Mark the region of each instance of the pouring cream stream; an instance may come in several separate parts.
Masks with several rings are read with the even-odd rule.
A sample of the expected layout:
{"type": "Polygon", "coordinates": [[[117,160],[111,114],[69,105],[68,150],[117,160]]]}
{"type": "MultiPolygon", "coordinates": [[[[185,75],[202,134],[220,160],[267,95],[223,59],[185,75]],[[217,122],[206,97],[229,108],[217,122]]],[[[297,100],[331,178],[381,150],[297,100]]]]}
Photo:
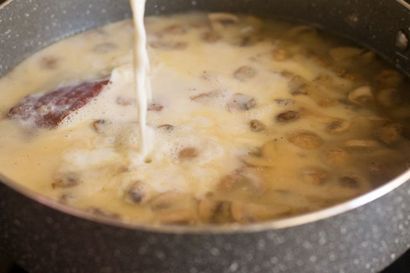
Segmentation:
{"type": "Polygon", "coordinates": [[[134,61],[135,90],[137,97],[138,118],[140,139],[139,154],[142,159],[144,159],[148,153],[147,126],[147,110],[148,102],[151,98],[151,88],[149,78],[149,58],[146,43],[147,40],[144,22],[145,6],[147,0],[130,0],[133,15],[134,33],[134,61]]]}

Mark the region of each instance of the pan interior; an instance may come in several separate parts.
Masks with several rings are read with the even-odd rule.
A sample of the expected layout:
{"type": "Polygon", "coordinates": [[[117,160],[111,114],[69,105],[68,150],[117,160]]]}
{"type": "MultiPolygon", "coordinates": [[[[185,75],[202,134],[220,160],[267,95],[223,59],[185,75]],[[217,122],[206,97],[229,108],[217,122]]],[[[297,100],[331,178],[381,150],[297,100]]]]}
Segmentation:
{"type": "MultiPolygon", "coordinates": [[[[167,12],[173,12],[172,8],[170,7],[161,6],[163,7],[161,9],[166,11],[167,12]]],[[[228,6],[228,9],[232,9],[233,7],[228,5],[227,3],[223,8],[227,8],[228,6]]],[[[120,17],[123,16],[127,16],[127,12],[123,13],[120,17]]],[[[77,30],[73,31],[75,32],[79,31],[77,30]]],[[[218,9],[220,8],[216,7],[214,7],[218,9]]],[[[5,67],[7,66],[3,66],[3,68],[5,67]]],[[[200,2],[199,5],[201,4],[200,2]]],[[[301,19],[304,20],[306,19],[301,19]]],[[[313,22],[316,23],[318,22],[313,22]]],[[[287,17],[286,15],[285,17],[287,17]]],[[[6,7],[7,9],[7,6],[6,7]]]]}

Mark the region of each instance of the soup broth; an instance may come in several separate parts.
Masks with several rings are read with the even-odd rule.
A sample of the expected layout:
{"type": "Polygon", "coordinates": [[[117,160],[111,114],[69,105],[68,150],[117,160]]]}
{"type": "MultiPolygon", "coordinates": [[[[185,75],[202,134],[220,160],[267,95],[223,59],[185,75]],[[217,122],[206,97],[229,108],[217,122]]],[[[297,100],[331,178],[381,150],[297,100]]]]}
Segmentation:
{"type": "Polygon", "coordinates": [[[131,223],[199,225],[260,222],[304,213],[331,206],[363,194],[395,177],[408,169],[410,150],[408,137],[410,114],[408,96],[403,95],[408,86],[404,77],[377,58],[374,53],[340,40],[309,26],[300,26],[280,21],[264,20],[251,16],[220,13],[191,13],[177,15],[146,18],[152,92],[152,100],[148,103],[147,130],[146,134],[151,146],[143,162],[139,156],[141,138],[138,127],[138,115],[133,70],[133,25],[129,20],[111,24],[61,41],[33,55],[0,80],[0,174],[56,201],[99,215],[131,223]]]}

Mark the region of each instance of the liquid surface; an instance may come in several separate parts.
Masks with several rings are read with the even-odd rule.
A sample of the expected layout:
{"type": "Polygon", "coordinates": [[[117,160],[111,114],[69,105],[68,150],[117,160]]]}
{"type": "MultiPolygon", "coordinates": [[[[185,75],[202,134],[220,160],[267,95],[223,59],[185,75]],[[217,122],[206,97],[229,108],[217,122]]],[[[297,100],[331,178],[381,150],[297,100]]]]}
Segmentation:
{"type": "Polygon", "coordinates": [[[196,13],[162,17],[150,17],[146,19],[151,66],[152,100],[147,107],[148,139],[153,143],[144,163],[137,159],[141,141],[139,131],[133,68],[133,26],[131,21],[123,21],[64,40],[32,56],[0,80],[0,110],[3,114],[0,123],[0,173],[35,191],[68,205],[82,209],[103,217],[109,217],[132,223],[191,224],[221,224],[234,222],[245,223],[281,218],[316,210],[356,197],[384,183],[408,169],[409,155],[409,102],[404,94],[407,84],[400,74],[383,64],[373,53],[337,40],[309,27],[293,25],[278,21],[263,21],[254,17],[225,14],[201,14],[196,13]],[[55,99],[54,95],[41,97],[52,90],[59,95],[62,89],[68,96],[80,92],[84,97],[80,104],[73,98],[55,99]],[[24,109],[36,109],[36,115],[24,113],[24,109]],[[52,100],[55,104],[38,105],[52,100]]]}

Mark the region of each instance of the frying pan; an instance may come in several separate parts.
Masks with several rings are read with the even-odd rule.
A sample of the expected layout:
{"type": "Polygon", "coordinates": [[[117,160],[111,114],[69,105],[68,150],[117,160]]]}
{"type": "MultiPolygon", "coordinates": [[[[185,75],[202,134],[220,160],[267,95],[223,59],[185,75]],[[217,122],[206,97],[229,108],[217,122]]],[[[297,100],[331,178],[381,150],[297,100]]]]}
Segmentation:
{"type": "MultiPolygon", "coordinates": [[[[35,273],[136,273],[221,273],[230,272],[253,273],[287,272],[296,273],[334,273],[378,272],[410,247],[410,173],[406,172],[371,192],[345,203],[313,213],[266,223],[247,225],[192,227],[129,225],[93,216],[55,203],[40,195],[31,192],[6,178],[0,184],[0,248],[29,271],[35,273]]],[[[410,23],[409,4],[404,0],[347,0],[343,1],[325,0],[300,1],[260,0],[148,0],[147,8],[149,14],[166,14],[191,10],[224,11],[250,13],[265,17],[281,17],[316,25],[349,38],[375,51],[405,74],[410,74],[410,55],[408,51],[408,34],[410,23]]],[[[128,0],[12,0],[5,3],[0,9],[0,75],[4,75],[25,58],[36,51],[60,39],[85,30],[130,17],[128,0]]]]}

